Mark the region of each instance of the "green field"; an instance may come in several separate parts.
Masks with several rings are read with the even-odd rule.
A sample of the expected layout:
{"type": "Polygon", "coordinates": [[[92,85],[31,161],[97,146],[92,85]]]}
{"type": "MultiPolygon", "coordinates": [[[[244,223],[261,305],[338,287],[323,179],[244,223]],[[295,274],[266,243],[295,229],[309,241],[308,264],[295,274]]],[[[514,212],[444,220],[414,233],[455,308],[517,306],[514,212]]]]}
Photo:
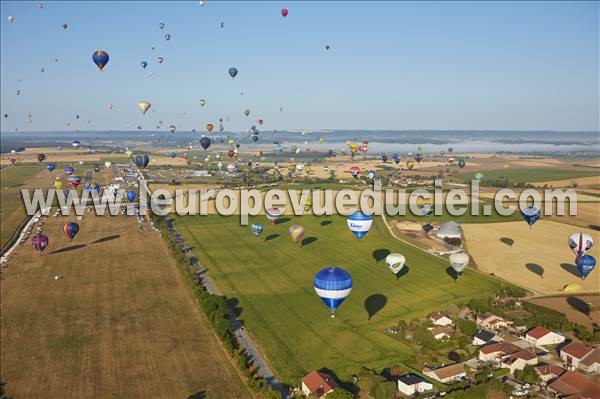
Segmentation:
{"type": "MultiPolygon", "coordinates": [[[[528,169],[524,169],[494,170],[484,171],[484,180],[489,181],[501,178],[505,178],[512,182],[525,182],[530,183],[547,181],[571,179],[585,177],[596,176],[600,173],[596,170],[576,170],[548,168],[542,168],[528,169]]],[[[459,180],[468,181],[474,178],[474,173],[459,173],[454,176],[459,180]]]]}
{"type": "Polygon", "coordinates": [[[325,367],[332,369],[341,379],[348,379],[362,367],[381,368],[402,362],[412,356],[412,349],[400,341],[385,334],[384,329],[403,319],[421,318],[430,312],[444,309],[451,303],[491,295],[498,287],[496,280],[468,270],[456,283],[446,270],[448,265],[445,261],[392,238],[381,220],[377,219],[368,235],[362,240],[357,240],[347,228],[345,219],[341,217],[285,217],[274,227],[263,217],[251,218],[250,222],[264,223],[264,230],[260,238],[251,235],[250,226],[240,226],[238,217],[206,216],[175,217],[176,226],[215,281],[225,294],[239,301],[240,317],[259,343],[282,382],[295,385],[306,372],[325,367]],[[317,271],[331,265],[343,267],[353,275],[354,290],[340,308],[335,319],[330,319],[328,311],[312,289],[312,278],[317,271]],[[386,267],[384,259],[388,251],[403,253],[407,258],[407,273],[397,280],[386,267]],[[303,248],[293,244],[287,232],[292,224],[302,224],[306,230],[303,248]],[[387,302],[370,320],[364,302],[373,295],[379,295],[377,303],[387,302]]]}
{"type": "Polygon", "coordinates": [[[25,181],[40,173],[40,168],[33,167],[14,167],[2,168],[0,172],[0,223],[2,227],[0,230],[0,247],[2,247],[10,238],[21,221],[25,218],[26,214],[20,194],[20,189],[25,186],[23,185],[25,181]]]}

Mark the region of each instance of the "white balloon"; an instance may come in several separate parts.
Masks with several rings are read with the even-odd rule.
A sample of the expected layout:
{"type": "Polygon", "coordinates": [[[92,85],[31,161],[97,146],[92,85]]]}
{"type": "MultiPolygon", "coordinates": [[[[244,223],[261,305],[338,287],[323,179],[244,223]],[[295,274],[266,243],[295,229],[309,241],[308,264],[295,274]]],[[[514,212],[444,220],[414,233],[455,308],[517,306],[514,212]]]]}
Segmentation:
{"type": "Polygon", "coordinates": [[[461,273],[467,266],[468,265],[470,260],[469,255],[463,252],[460,252],[456,253],[450,254],[449,261],[452,267],[457,273],[461,273]]]}
{"type": "Polygon", "coordinates": [[[571,235],[568,240],[568,244],[576,256],[581,257],[585,255],[588,250],[592,248],[594,243],[592,237],[588,234],[582,232],[578,232],[571,235]]]}
{"type": "Polygon", "coordinates": [[[404,266],[406,262],[406,258],[402,255],[398,253],[390,253],[386,258],[386,263],[388,268],[395,274],[397,274],[404,266]]]}

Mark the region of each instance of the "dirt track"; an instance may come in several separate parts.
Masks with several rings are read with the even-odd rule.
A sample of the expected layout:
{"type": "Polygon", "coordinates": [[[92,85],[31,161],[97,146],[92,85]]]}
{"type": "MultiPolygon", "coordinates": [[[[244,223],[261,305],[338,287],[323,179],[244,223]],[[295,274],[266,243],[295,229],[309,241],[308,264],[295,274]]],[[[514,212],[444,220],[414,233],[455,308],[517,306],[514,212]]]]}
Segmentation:
{"type": "Polygon", "coordinates": [[[566,243],[569,235],[577,231],[584,231],[592,236],[596,244],[589,253],[597,258],[599,254],[600,232],[547,220],[540,220],[530,229],[525,222],[490,223],[486,224],[463,224],[462,226],[469,254],[473,257],[480,271],[487,273],[493,273],[497,276],[520,285],[537,293],[544,294],[558,293],[566,284],[575,283],[582,285],[585,291],[594,292],[600,291],[600,273],[598,269],[594,270],[585,281],[579,278],[574,263],[575,256],[566,243]]]}

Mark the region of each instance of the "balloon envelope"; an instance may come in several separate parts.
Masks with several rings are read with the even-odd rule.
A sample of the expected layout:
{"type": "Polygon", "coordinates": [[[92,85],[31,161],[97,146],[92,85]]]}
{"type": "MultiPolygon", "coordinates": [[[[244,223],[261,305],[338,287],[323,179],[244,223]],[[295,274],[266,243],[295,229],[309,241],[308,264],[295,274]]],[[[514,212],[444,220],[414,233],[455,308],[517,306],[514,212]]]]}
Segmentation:
{"type": "Polygon", "coordinates": [[[529,226],[533,225],[540,217],[541,213],[539,209],[535,207],[531,206],[524,209],[522,209],[522,216],[529,226]]]}
{"type": "Polygon", "coordinates": [[[582,257],[586,254],[588,250],[592,248],[593,244],[593,240],[591,236],[587,234],[582,232],[572,234],[569,238],[568,241],[569,246],[578,258],[582,257]]]}
{"type": "Polygon", "coordinates": [[[352,277],[348,272],[341,268],[335,267],[329,267],[321,270],[315,275],[313,283],[314,288],[317,294],[333,315],[337,309],[343,302],[350,293],[353,285],[352,277]]]}
{"type": "Polygon", "coordinates": [[[295,243],[300,243],[304,235],[305,231],[303,227],[299,225],[294,225],[289,228],[289,233],[292,239],[295,243]]]}
{"type": "Polygon", "coordinates": [[[107,64],[109,60],[109,56],[107,52],[100,50],[94,52],[92,57],[93,61],[101,71],[102,71],[106,64],[107,64]]]}
{"type": "Polygon", "coordinates": [[[202,137],[200,140],[200,144],[203,149],[205,150],[209,148],[211,144],[211,140],[207,137],[202,137]]]}
{"type": "Polygon", "coordinates": [[[235,78],[238,73],[238,72],[237,68],[233,67],[230,67],[228,71],[229,75],[233,78],[235,78]]]}
{"type": "Polygon", "coordinates": [[[395,274],[397,274],[404,266],[406,262],[406,258],[402,255],[398,253],[390,253],[386,258],[386,264],[389,269],[395,274]]]}
{"type": "Polygon", "coordinates": [[[49,242],[49,241],[48,237],[42,234],[38,234],[31,238],[31,240],[32,244],[36,250],[40,252],[41,253],[47,246],[49,242]]]}
{"type": "Polygon", "coordinates": [[[51,172],[56,168],[56,164],[54,163],[48,163],[46,166],[47,170],[51,172]]]}
{"type": "Polygon", "coordinates": [[[151,104],[147,101],[141,101],[139,102],[138,103],[138,108],[144,115],[151,106],[151,104]]]}
{"type": "Polygon", "coordinates": [[[148,155],[144,154],[145,155],[138,155],[134,158],[134,162],[137,167],[141,168],[145,168],[149,163],[149,159],[148,155]]]}
{"type": "Polygon", "coordinates": [[[135,200],[136,196],[136,192],[132,190],[127,190],[126,195],[127,199],[131,202],[133,202],[135,200]]]}
{"type": "Polygon", "coordinates": [[[276,224],[279,220],[283,212],[283,211],[278,208],[268,208],[266,211],[266,216],[269,221],[271,221],[272,224],[276,224]]]}
{"type": "Polygon", "coordinates": [[[469,262],[469,257],[466,253],[462,252],[457,252],[459,253],[454,253],[449,256],[449,261],[452,268],[459,274],[466,268],[469,262]]]}
{"type": "Polygon", "coordinates": [[[262,233],[263,229],[263,225],[261,224],[256,223],[251,225],[251,229],[252,233],[256,236],[258,236],[262,233]]]}
{"type": "Polygon", "coordinates": [[[347,218],[347,224],[352,233],[359,239],[362,239],[368,232],[371,227],[373,221],[373,217],[365,214],[361,212],[355,212],[347,218]]]}
{"type": "Polygon", "coordinates": [[[66,236],[71,240],[75,237],[79,230],[79,226],[77,223],[71,222],[64,225],[63,230],[66,236]]]}
{"type": "Polygon", "coordinates": [[[579,259],[579,257],[575,260],[578,271],[582,278],[584,279],[592,272],[596,265],[596,260],[593,256],[589,255],[585,255],[579,259]]]}

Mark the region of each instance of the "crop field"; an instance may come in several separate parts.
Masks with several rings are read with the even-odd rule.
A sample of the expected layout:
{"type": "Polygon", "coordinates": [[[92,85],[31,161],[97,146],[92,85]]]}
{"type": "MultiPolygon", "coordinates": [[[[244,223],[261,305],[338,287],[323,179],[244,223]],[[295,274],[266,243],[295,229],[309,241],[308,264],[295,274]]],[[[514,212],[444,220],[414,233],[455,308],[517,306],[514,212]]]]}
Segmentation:
{"type": "MultiPolygon", "coordinates": [[[[462,227],[468,251],[482,272],[493,273],[497,276],[540,294],[548,294],[559,293],[564,286],[570,283],[579,283],[587,292],[598,292],[600,285],[600,275],[596,269],[584,280],[580,279],[575,264],[575,256],[567,244],[568,238],[573,232],[582,231],[591,235],[595,243],[600,241],[600,231],[573,226],[549,220],[540,220],[530,228],[525,222],[517,222],[486,224],[463,224],[462,227]]],[[[590,254],[595,257],[599,256],[600,250],[596,246],[591,249],[590,254]]]]}
{"type": "Polygon", "coordinates": [[[144,397],[167,398],[246,398],[250,395],[184,284],[163,240],[158,233],[145,229],[141,232],[134,217],[98,217],[85,213],[79,233],[70,243],[62,231],[62,225],[69,220],[65,217],[49,217],[44,220],[43,231],[51,241],[42,255],[34,251],[30,243],[18,248],[2,271],[0,289],[2,307],[0,337],[1,380],[8,397],[83,398],[137,398],[144,397]]]}
{"type": "Polygon", "coordinates": [[[241,319],[258,341],[282,382],[294,384],[307,372],[327,366],[341,378],[348,379],[362,367],[381,368],[395,362],[401,362],[412,354],[412,349],[392,336],[386,335],[385,329],[404,319],[422,318],[431,311],[446,309],[449,304],[492,295],[501,283],[490,277],[468,270],[456,282],[448,270],[448,262],[392,238],[381,219],[376,219],[368,235],[359,241],[349,230],[343,217],[285,216],[274,227],[262,216],[249,219],[250,223],[257,222],[265,224],[261,237],[252,236],[249,226],[240,226],[238,217],[200,216],[174,217],[176,226],[212,278],[226,295],[237,300],[241,319]],[[313,289],[313,277],[320,269],[333,265],[345,268],[353,275],[354,286],[351,294],[341,306],[333,320],[313,289]],[[407,257],[404,275],[397,278],[385,267],[385,256],[391,252],[400,252],[407,257]],[[301,246],[294,244],[287,233],[292,224],[300,224],[307,229],[301,246]]]}
{"type": "MultiPolygon", "coordinates": [[[[525,182],[530,183],[580,178],[594,176],[598,176],[598,170],[580,169],[541,168],[524,168],[525,169],[494,170],[485,171],[484,176],[484,180],[494,180],[500,178],[505,178],[512,182],[525,182]]],[[[454,177],[467,181],[473,179],[474,173],[459,173],[454,177]]]]}

